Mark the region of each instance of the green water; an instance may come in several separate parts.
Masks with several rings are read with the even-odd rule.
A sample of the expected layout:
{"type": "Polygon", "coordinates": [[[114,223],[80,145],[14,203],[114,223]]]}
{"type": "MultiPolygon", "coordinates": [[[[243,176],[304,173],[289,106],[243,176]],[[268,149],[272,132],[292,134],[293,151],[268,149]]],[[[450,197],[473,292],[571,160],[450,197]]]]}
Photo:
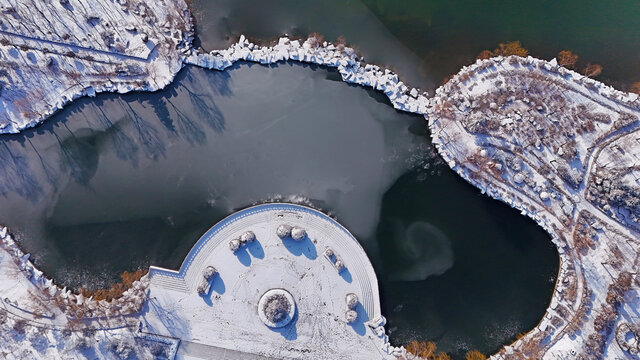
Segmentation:
{"type": "Polygon", "coordinates": [[[551,59],[561,50],[571,50],[580,56],[577,67],[581,69],[589,62],[601,63],[605,68],[600,79],[625,89],[631,82],[640,81],[640,70],[637,65],[640,55],[640,2],[634,1],[465,1],[386,1],[364,0],[365,4],[398,39],[421,58],[424,66],[441,78],[457,72],[459,68],[471,62],[481,50],[495,48],[499,42],[519,40],[532,56],[551,59]]]}
{"type": "Polygon", "coordinates": [[[243,34],[254,38],[269,39],[285,33],[302,38],[313,32],[324,34],[327,39],[334,40],[339,36],[344,36],[348,43],[354,44],[367,60],[397,69],[403,79],[414,85],[430,90],[465,65],[472,63],[479,52],[485,49],[495,49],[500,42],[519,40],[532,56],[550,59],[561,50],[571,50],[580,56],[578,67],[582,68],[589,62],[599,63],[605,67],[600,79],[625,90],[631,82],[640,81],[640,68],[636,65],[640,57],[640,1],[549,1],[416,0],[310,1],[269,1],[191,0],[199,37],[197,43],[208,49],[226,47],[227,40],[243,34]]]}

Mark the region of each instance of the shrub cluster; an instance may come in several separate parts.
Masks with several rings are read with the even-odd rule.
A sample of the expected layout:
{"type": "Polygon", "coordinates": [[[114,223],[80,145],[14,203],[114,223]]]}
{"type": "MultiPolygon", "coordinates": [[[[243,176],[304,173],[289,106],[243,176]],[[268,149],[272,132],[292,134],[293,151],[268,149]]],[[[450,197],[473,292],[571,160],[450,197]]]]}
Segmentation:
{"type": "Polygon", "coordinates": [[[133,282],[140,280],[145,273],[142,269],[132,272],[124,271],[120,276],[122,281],[118,283],[112,285],[106,289],[101,289],[91,290],[83,288],[80,289],[80,293],[86,297],[93,297],[93,299],[98,301],[103,300],[110,301],[122,295],[122,293],[132,286],[133,282]]]}

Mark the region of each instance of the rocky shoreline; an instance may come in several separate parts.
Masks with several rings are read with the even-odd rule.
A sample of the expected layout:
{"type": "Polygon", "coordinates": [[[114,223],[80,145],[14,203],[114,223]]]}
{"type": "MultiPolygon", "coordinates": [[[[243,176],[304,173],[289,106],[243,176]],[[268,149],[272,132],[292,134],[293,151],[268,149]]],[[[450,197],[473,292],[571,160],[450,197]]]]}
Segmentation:
{"type": "MultiPolygon", "coordinates": [[[[104,92],[123,93],[134,91],[157,91],[167,86],[184,65],[191,64],[210,69],[223,70],[239,60],[267,64],[289,60],[320,65],[338,69],[345,82],[371,87],[385,93],[396,109],[414,113],[424,114],[428,105],[427,94],[408,88],[392,71],[360,61],[352,48],[320,41],[312,37],[305,41],[280,38],[277,45],[270,47],[253,44],[242,36],[238,42],[227,49],[201,53],[192,48],[193,28],[190,13],[184,2],[180,1],[168,6],[143,6],[133,1],[121,0],[117,3],[102,4],[102,0],[97,0],[102,7],[117,14],[108,18],[97,13],[69,11],[69,5],[53,2],[45,11],[80,25],[76,30],[87,37],[80,39],[71,39],[63,34],[59,39],[53,33],[38,37],[25,34],[43,32],[23,28],[18,21],[30,15],[27,3],[18,7],[0,2],[3,11],[16,14],[14,21],[0,22],[0,60],[8,66],[0,74],[0,111],[0,133],[16,133],[41,123],[75,99],[104,92]]],[[[45,18],[29,19],[35,25],[47,23],[45,18]]]]}
{"type": "MultiPolygon", "coordinates": [[[[552,359],[562,357],[590,359],[625,357],[631,353],[616,346],[609,336],[613,330],[634,322],[633,312],[638,306],[638,279],[633,280],[631,274],[637,272],[639,239],[632,217],[621,217],[615,214],[628,214],[634,210],[624,208],[626,203],[605,193],[602,197],[588,196],[601,156],[622,148],[633,159],[640,151],[635,142],[640,102],[637,95],[621,92],[592,79],[558,66],[556,62],[512,56],[480,60],[473,65],[464,68],[446,84],[437,90],[428,115],[433,142],[450,167],[466,180],[492,197],[506,203],[532,218],[551,235],[561,257],[561,265],[550,307],[536,328],[492,357],[496,359],[545,358],[552,359]]],[[[617,169],[633,169],[632,159],[623,158],[611,168],[617,169]]],[[[625,184],[632,195],[639,185],[630,181],[625,184]]]]}
{"type": "Polygon", "coordinates": [[[91,298],[87,298],[80,294],[74,294],[70,289],[58,287],[52,279],[48,278],[39,270],[33,264],[29,259],[29,254],[25,254],[19,247],[6,227],[0,227],[0,249],[9,254],[14,260],[16,266],[23,273],[27,280],[36,287],[38,291],[49,297],[69,318],[87,319],[114,318],[131,315],[140,311],[144,303],[149,282],[147,276],[142,277],[139,281],[134,281],[131,288],[127,289],[121,296],[111,301],[101,300],[97,301],[91,298]]]}
{"type": "MultiPolygon", "coordinates": [[[[584,309],[581,303],[592,302],[591,296],[606,298],[607,286],[586,285],[587,281],[596,283],[601,280],[597,274],[593,281],[588,278],[592,276],[582,263],[581,257],[576,254],[575,244],[569,240],[574,234],[563,228],[570,223],[577,223],[584,213],[580,211],[581,194],[576,192],[563,196],[552,185],[545,186],[547,174],[537,174],[535,180],[541,185],[532,187],[532,193],[513,191],[513,187],[523,182],[528,175],[522,172],[514,174],[512,183],[506,186],[480,180],[475,172],[470,172],[463,164],[471,159],[460,157],[460,148],[476,146],[472,136],[452,142],[450,137],[443,137],[438,119],[442,114],[442,106],[448,97],[456,98],[464,110],[471,111],[471,105],[464,95],[456,95],[458,81],[472,82],[474,75],[486,72],[505,72],[503,65],[510,64],[512,70],[517,69],[541,76],[553,76],[571,84],[569,89],[583,94],[588,93],[584,101],[604,101],[613,103],[603,106],[610,110],[615,103],[634,113],[640,106],[640,98],[635,94],[622,92],[599,82],[557,65],[556,60],[548,61],[532,58],[494,58],[463,68],[457,76],[436,91],[436,96],[430,99],[416,89],[411,89],[397,79],[395,74],[376,66],[362,63],[350,48],[337,49],[334,45],[326,43],[319,44],[317,40],[312,38],[302,43],[282,37],[276,46],[260,47],[241,37],[238,43],[225,50],[189,56],[185,62],[211,69],[224,70],[239,60],[267,64],[283,61],[300,61],[338,69],[344,81],[372,88],[384,92],[396,109],[424,115],[429,121],[434,145],[450,167],[466,180],[493,198],[503,201],[533,219],[551,235],[561,257],[561,264],[550,308],[536,328],[510,346],[506,347],[492,358],[505,359],[532,355],[552,358],[559,355],[568,344],[561,339],[575,333],[579,329],[565,330],[561,325],[575,327],[576,321],[566,318],[570,315],[564,307],[572,308],[580,315],[584,309]],[[575,304],[567,304],[565,298],[568,291],[578,291],[575,304]],[[546,208],[551,204],[552,212],[546,208]],[[579,290],[568,290],[575,287],[579,290]]],[[[637,261],[633,258],[625,264],[619,266],[621,273],[634,270],[637,261]]],[[[498,161],[488,161],[489,171],[499,171],[505,164],[498,161]]],[[[562,150],[553,149],[547,161],[554,162],[555,156],[562,157],[562,150]]],[[[594,255],[594,263],[606,257],[606,249],[595,249],[602,251],[594,255]]],[[[614,242],[626,241],[637,233],[632,230],[614,242]]],[[[482,89],[489,92],[494,84],[485,84],[482,89]]],[[[586,144],[583,151],[593,155],[586,144]]],[[[605,227],[596,224],[595,220],[590,222],[590,226],[605,227]]],[[[590,324],[587,320],[579,324],[590,324]]],[[[536,112],[541,105],[535,105],[536,112]]],[[[608,219],[601,219],[605,224],[608,219]]]]}
{"type": "Polygon", "coordinates": [[[418,114],[426,114],[429,105],[428,94],[409,87],[398,79],[397,74],[376,65],[368,64],[358,57],[354,49],[341,45],[337,45],[311,37],[304,41],[298,40],[292,40],[287,37],[281,37],[275,46],[260,46],[252,43],[242,35],[237,43],[224,50],[215,50],[209,53],[202,53],[192,50],[191,54],[185,59],[185,63],[194,65],[209,69],[224,70],[239,61],[253,62],[265,65],[285,61],[294,61],[313,64],[337,69],[345,82],[373,88],[384,93],[389,99],[395,109],[418,114]]]}
{"type": "MultiPolygon", "coordinates": [[[[432,97],[406,85],[392,71],[363,62],[352,48],[320,41],[313,37],[303,41],[282,37],[274,46],[259,46],[242,37],[227,49],[201,53],[190,47],[193,33],[189,11],[182,0],[166,8],[161,5],[143,7],[121,0],[110,5],[126,24],[115,39],[101,35],[113,20],[105,20],[107,15],[75,14],[65,19],[81,23],[79,31],[95,35],[94,40],[47,37],[54,35],[27,36],[29,31],[10,19],[0,25],[0,59],[7,63],[0,98],[4,118],[0,118],[0,133],[14,133],[42,122],[73,99],[102,92],[156,91],[168,85],[183,66],[192,65],[221,71],[240,61],[268,64],[284,61],[298,61],[337,69],[345,82],[370,87],[384,93],[395,109],[423,115],[428,119],[434,145],[450,167],[466,180],[493,198],[503,201],[533,219],[549,233],[560,254],[561,264],[550,308],[538,326],[525,336],[492,357],[496,359],[572,356],[581,351],[585,359],[600,355],[623,356],[629,352],[616,346],[610,335],[613,328],[636,328],[627,314],[637,306],[638,279],[616,299],[609,301],[615,279],[638,270],[638,235],[633,209],[624,208],[635,201],[612,196],[592,175],[608,167],[598,161],[603,156],[613,158],[620,147],[632,155],[640,155],[640,151],[632,136],[638,128],[639,97],[635,94],[624,93],[548,61],[533,58],[501,57],[480,61],[464,68],[432,97]],[[606,311],[615,311],[609,318],[597,317],[606,311]],[[516,126],[530,129],[531,135],[520,132],[516,126]],[[571,129],[583,129],[581,133],[570,136],[571,129]],[[46,76],[34,73],[48,68],[46,76]],[[519,83],[509,83],[514,78],[521,79],[519,83]],[[138,46],[152,41],[153,46],[138,46]],[[612,261],[621,254],[621,262],[612,261]]],[[[91,316],[119,316],[137,312],[143,304],[147,284],[144,280],[111,305],[74,295],[65,289],[59,289],[33,266],[4,229],[2,249],[15,259],[18,267],[41,292],[60,297],[67,308],[80,308],[91,316]]],[[[29,11],[25,8],[16,8],[7,2],[2,4],[3,11],[15,12],[17,20],[29,11]]],[[[52,2],[53,14],[68,11],[69,1],[52,2]]],[[[625,168],[634,168],[628,156],[615,165],[617,177],[625,168]]],[[[408,356],[404,350],[387,344],[388,355],[408,356]]],[[[628,183],[628,188],[635,192],[638,184],[628,183]]],[[[621,179],[633,178],[626,171],[621,179]]]]}

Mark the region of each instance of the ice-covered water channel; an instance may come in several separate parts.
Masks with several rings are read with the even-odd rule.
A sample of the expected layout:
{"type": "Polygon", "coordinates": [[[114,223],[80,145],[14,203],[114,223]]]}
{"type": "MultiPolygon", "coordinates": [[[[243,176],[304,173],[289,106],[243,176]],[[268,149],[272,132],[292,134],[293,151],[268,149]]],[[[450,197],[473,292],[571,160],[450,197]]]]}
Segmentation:
{"type": "Polygon", "coordinates": [[[285,62],[273,67],[239,64],[224,73],[187,67],[167,89],[154,94],[105,95],[76,102],[42,125],[21,134],[1,137],[0,220],[11,228],[42,270],[65,285],[78,286],[106,285],[122,271],[151,264],[175,268],[200,235],[226,215],[254,203],[275,200],[302,201],[333,213],[362,243],[379,275],[384,315],[388,318],[391,341],[400,344],[416,338],[436,341],[442,350],[455,351],[472,346],[488,353],[537,323],[551,296],[558,258],[546,234],[529,220],[503,204],[480,195],[478,191],[432,159],[425,119],[392,110],[381,93],[344,83],[334,71],[285,62]]]}

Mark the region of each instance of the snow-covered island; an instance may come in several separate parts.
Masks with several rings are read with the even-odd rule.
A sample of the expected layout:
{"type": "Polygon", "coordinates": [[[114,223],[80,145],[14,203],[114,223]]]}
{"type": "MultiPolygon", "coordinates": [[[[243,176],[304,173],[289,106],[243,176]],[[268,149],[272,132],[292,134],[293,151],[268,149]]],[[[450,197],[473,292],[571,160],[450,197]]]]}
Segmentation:
{"type": "MultiPolygon", "coordinates": [[[[640,342],[638,256],[640,221],[640,143],[637,95],[620,92],[548,61],[515,57],[487,59],[465,68],[431,97],[404,84],[393,72],[365,62],[351,48],[311,39],[303,41],[283,38],[271,46],[260,46],[243,37],[230,48],[203,54],[191,47],[191,18],[184,1],[85,0],[19,1],[0,0],[0,127],[0,132],[11,133],[37,124],[74,98],[106,91],[158,90],[167,85],[184,65],[191,64],[221,71],[239,60],[267,64],[283,61],[298,61],[336,68],[346,82],[371,87],[384,93],[396,109],[425,115],[429,122],[434,143],[451,168],[488,195],[506,202],[534,219],[550,233],[563,259],[551,304],[540,324],[524,337],[493,355],[493,359],[586,359],[638,357],[640,342]]],[[[202,237],[178,273],[154,268],[115,301],[97,301],[60,289],[35,268],[3,227],[0,231],[0,291],[2,295],[0,355],[6,358],[66,358],[80,353],[96,358],[187,358],[208,357],[215,351],[229,358],[297,358],[372,355],[364,358],[411,358],[403,349],[390,346],[383,331],[375,275],[351,236],[325,238],[334,225],[315,229],[304,217],[320,216],[310,211],[290,218],[226,228],[224,238],[202,237]],[[323,267],[302,277],[300,283],[323,286],[332,302],[313,305],[313,292],[301,296],[284,270],[309,272],[315,266],[323,267]],[[313,260],[304,249],[285,246],[304,229],[317,253],[313,260]],[[293,259],[290,266],[249,271],[273,254],[293,259]],[[368,275],[346,282],[339,268],[351,269],[354,253],[368,275]],[[310,349],[299,346],[316,334],[323,334],[322,342],[314,342],[310,349]],[[323,326],[313,327],[300,316],[317,317],[323,326]],[[230,271],[243,282],[225,282],[230,271]],[[284,328],[299,326],[295,339],[284,328]],[[283,284],[269,283],[271,270],[283,284]],[[256,258],[260,242],[264,258],[256,258]],[[216,327],[201,326],[203,320],[216,327]],[[184,325],[196,324],[190,332],[184,325]]]]}

